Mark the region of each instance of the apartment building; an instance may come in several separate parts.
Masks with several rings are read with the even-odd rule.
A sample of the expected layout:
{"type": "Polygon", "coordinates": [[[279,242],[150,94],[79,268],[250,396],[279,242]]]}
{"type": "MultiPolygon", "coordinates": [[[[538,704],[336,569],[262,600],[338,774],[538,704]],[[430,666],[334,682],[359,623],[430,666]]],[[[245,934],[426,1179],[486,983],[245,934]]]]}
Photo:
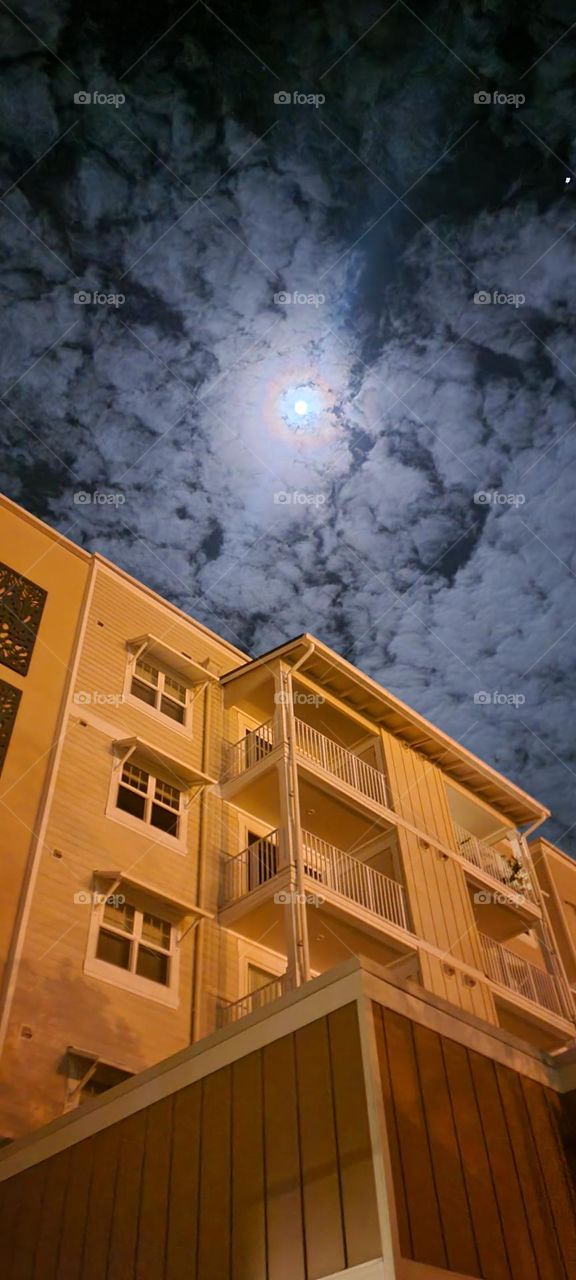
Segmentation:
{"type": "Polygon", "coordinates": [[[6,704],[0,800],[3,866],[11,866],[11,891],[2,907],[8,941],[0,1045],[0,1134],[9,1140],[49,1122],[194,1044],[263,1013],[358,955],[398,982],[532,1053],[555,1054],[575,1039],[574,975],[559,920],[526,838],[548,817],[548,810],[307,633],[254,660],[98,555],[88,555],[4,499],[0,553],[15,601],[34,591],[44,606],[32,615],[8,602],[1,616],[5,634],[0,661],[22,631],[31,652],[28,674],[5,675],[22,697],[6,704]],[[34,795],[23,786],[27,776],[34,778],[34,795]]]}

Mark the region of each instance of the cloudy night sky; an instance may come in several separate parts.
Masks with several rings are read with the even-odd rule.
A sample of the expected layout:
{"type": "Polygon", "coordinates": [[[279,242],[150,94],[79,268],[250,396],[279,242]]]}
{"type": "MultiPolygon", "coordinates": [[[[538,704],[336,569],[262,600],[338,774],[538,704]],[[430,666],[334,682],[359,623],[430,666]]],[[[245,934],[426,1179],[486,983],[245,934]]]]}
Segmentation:
{"type": "Polygon", "coordinates": [[[107,0],[76,5],[50,0],[0,1],[3,70],[0,232],[2,247],[1,378],[2,490],[88,550],[100,552],[254,656],[308,629],[540,799],[556,814],[547,832],[569,851],[576,849],[574,720],[576,377],[576,334],[572,303],[576,254],[576,26],[569,2],[462,3],[344,2],[280,5],[141,3],[134,11],[107,0]]]}

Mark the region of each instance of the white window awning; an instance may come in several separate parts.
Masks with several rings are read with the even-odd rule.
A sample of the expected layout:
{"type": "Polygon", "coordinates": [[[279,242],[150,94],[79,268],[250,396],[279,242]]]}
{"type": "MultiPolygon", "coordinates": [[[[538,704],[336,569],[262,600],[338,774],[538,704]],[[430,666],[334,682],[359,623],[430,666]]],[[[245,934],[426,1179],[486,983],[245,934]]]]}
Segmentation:
{"type": "Polygon", "coordinates": [[[183,790],[194,785],[202,786],[215,784],[217,780],[194,765],[166,751],[162,748],[139,736],[135,735],[113,741],[113,749],[121,756],[124,762],[136,752],[145,758],[150,764],[152,773],[154,764],[162,766],[170,775],[174,785],[180,784],[183,790]]]}
{"type": "Polygon", "coordinates": [[[141,657],[145,655],[147,659],[154,658],[162,665],[182,675],[190,685],[206,682],[218,683],[219,675],[212,672],[186,652],[176,649],[169,645],[162,639],[152,634],[148,633],[131,639],[127,643],[127,649],[141,657]]]}
{"type": "Polygon", "coordinates": [[[159,886],[134,875],[129,869],[125,871],[106,868],[104,869],[95,869],[92,874],[96,880],[115,885],[124,884],[150,896],[157,900],[159,904],[164,904],[181,916],[195,916],[200,918],[213,919],[213,914],[205,910],[195,903],[177,894],[168,892],[159,886]]]}

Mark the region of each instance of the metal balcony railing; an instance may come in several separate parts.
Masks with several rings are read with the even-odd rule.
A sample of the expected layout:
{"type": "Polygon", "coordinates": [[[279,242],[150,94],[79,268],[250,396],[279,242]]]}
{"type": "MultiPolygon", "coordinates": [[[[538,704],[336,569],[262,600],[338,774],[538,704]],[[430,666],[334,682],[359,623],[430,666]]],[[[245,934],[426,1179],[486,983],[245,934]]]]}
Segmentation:
{"type": "Polygon", "coordinates": [[[516,866],[501,853],[454,822],[459,855],[513,892],[518,894],[530,901],[534,901],[534,894],[526,868],[516,866]]]}
{"type": "Polygon", "coordinates": [[[278,866],[278,842],[279,832],[275,830],[251,844],[234,857],[224,859],[222,872],[221,905],[226,906],[244,896],[277,874],[278,866]]]}
{"type": "MultiPolygon", "coordinates": [[[[304,874],[318,884],[320,897],[323,885],[348,901],[357,904],[404,929],[409,929],[404,887],[401,884],[310,832],[302,831],[304,874]]],[[[265,837],[260,838],[234,857],[224,859],[222,877],[221,903],[224,908],[273,878],[278,873],[279,831],[273,831],[265,837]]]]}
{"type": "MultiPolygon", "coordinates": [[[[346,784],[371,800],[388,808],[386,783],[384,774],[296,716],[294,723],[296,750],[300,756],[315,763],[333,778],[346,784]]],[[[276,746],[273,718],[249,732],[235,744],[229,744],[226,752],[224,781],[235,778],[265,758],[276,746]]]]}
{"type": "Polygon", "coordinates": [[[312,761],[333,777],[345,783],[363,795],[383,806],[388,807],[385,777],[381,771],[375,768],[312,727],[306,722],[296,717],[295,722],[296,747],[299,754],[312,761]]]}
{"type": "Polygon", "coordinates": [[[244,737],[234,744],[228,744],[225,759],[225,780],[235,778],[265,758],[272,751],[274,744],[274,719],[272,718],[252,731],[247,731],[244,737]]]}
{"type": "Polygon", "coordinates": [[[555,978],[551,973],[536,966],[489,937],[481,933],[480,938],[487,976],[493,981],[541,1007],[561,1016],[566,1016],[563,1007],[555,978]]]}
{"type": "Polygon", "coordinates": [[[348,854],[309,832],[302,830],[304,869],[307,876],[349,901],[357,904],[408,931],[408,922],[405,892],[403,886],[359,859],[348,854]]]}
{"type": "Polygon", "coordinates": [[[291,983],[288,973],[273,979],[268,983],[246,994],[234,1002],[221,1001],[219,1008],[219,1021],[221,1026],[228,1025],[253,1012],[270,1004],[279,999],[291,989],[291,983]]]}

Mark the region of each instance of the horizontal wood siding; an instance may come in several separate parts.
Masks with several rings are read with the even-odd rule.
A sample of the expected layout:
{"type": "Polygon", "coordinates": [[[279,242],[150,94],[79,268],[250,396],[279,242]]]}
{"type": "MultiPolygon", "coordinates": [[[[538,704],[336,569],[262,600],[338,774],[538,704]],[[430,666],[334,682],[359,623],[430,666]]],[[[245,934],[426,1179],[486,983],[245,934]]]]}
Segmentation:
{"type": "Polygon", "coordinates": [[[351,1004],[223,1068],[0,1185],[0,1275],[7,1280],[213,1280],[310,1280],[378,1257],[380,1247],[371,1149],[356,1007],[351,1004]]]}
{"type": "Polygon", "coordinates": [[[576,1273],[576,1205],[563,1142],[563,1109],[558,1096],[551,1090],[399,1014],[374,1004],[374,1016],[401,1254],[418,1262],[489,1280],[571,1280],[576,1273]]]}

